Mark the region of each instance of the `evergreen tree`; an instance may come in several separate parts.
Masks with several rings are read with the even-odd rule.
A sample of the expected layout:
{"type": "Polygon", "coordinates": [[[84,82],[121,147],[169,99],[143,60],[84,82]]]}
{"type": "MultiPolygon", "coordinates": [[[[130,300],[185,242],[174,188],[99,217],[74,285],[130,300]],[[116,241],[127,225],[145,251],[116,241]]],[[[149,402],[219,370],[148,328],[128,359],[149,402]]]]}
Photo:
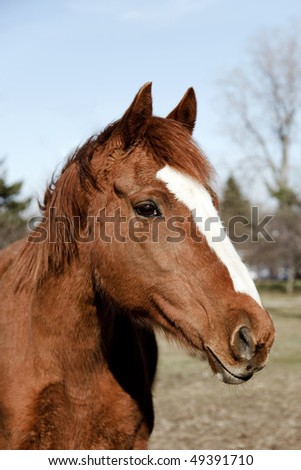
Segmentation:
{"type": "MultiPolygon", "coordinates": [[[[2,169],[2,176],[0,176],[0,248],[4,247],[10,243],[19,239],[25,234],[26,222],[23,213],[29,205],[31,201],[31,198],[24,199],[20,199],[20,195],[23,183],[21,182],[16,182],[12,184],[8,184],[6,180],[6,174],[2,169]]],[[[0,162],[1,167],[4,162],[0,162]]]]}
{"type": "Polygon", "coordinates": [[[251,206],[249,201],[244,197],[238,184],[233,175],[230,175],[225,184],[220,204],[220,210],[221,218],[227,231],[228,235],[233,242],[240,242],[245,241],[246,237],[249,234],[251,225],[251,206]]]}

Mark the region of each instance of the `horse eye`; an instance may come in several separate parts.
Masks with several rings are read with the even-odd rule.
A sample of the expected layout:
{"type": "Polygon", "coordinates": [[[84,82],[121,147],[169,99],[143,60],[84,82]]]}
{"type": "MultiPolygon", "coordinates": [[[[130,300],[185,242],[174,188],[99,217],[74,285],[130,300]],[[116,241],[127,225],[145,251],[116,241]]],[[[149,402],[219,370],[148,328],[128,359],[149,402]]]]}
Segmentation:
{"type": "Polygon", "coordinates": [[[137,204],[134,208],[138,215],[149,218],[152,217],[156,217],[161,216],[161,213],[156,204],[152,201],[148,201],[137,204]]]}

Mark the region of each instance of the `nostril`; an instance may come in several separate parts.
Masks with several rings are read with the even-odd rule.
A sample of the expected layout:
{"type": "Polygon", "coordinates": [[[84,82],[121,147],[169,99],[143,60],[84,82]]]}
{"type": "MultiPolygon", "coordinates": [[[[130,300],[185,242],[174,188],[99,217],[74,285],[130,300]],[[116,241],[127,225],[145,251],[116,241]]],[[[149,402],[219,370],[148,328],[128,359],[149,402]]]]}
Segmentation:
{"type": "Polygon", "coordinates": [[[234,333],[232,343],[232,348],[235,356],[239,359],[251,359],[254,353],[255,349],[255,345],[250,331],[248,327],[242,326],[234,333]]]}
{"type": "Polygon", "coordinates": [[[247,327],[242,327],[238,330],[238,334],[241,341],[243,343],[247,346],[249,346],[251,341],[251,338],[249,330],[247,327]]]}

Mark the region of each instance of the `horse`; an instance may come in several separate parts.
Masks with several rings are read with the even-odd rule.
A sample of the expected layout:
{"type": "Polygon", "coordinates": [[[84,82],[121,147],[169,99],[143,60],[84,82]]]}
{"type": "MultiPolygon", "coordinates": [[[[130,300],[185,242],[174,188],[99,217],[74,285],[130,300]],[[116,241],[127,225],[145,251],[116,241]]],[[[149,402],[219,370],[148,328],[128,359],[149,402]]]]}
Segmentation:
{"type": "Polygon", "coordinates": [[[226,234],[218,214],[218,199],[212,187],[213,168],[192,137],[196,119],[197,104],[194,89],[190,87],[177,106],[164,118],[153,116],[151,83],[147,83],[139,91],[123,116],[100,133],[91,137],[69,157],[60,174],[51,180],[41,204],[41,217],[31,223],[27,239],[16,242],[2,251],[0,269],[1,282],[0,383],[0,443],[2,449],[146,449],[154,425],[153,394],[157,360],[156,329],[161,330],[195,354],[203,354],[217,378],[228,384],[243,384],[265,366],[274,338],[274,326],[270,316],[263,306],[253,281],[226,234]]]}

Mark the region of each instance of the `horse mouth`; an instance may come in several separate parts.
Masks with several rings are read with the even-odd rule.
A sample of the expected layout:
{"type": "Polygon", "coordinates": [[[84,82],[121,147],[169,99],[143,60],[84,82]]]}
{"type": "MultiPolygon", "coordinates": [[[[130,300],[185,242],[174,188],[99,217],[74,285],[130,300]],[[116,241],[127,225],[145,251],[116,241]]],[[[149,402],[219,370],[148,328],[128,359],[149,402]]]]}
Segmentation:
{"type": "Polygon", "coordinates": [[[239,384],[247,382],[253,375],[253,372],[246,374],[241,374],[231,371],[227,368],[213,351],[207,346],[207,353],[209,364],[219,380],[225,383],[230,384],[239,384]]]}

